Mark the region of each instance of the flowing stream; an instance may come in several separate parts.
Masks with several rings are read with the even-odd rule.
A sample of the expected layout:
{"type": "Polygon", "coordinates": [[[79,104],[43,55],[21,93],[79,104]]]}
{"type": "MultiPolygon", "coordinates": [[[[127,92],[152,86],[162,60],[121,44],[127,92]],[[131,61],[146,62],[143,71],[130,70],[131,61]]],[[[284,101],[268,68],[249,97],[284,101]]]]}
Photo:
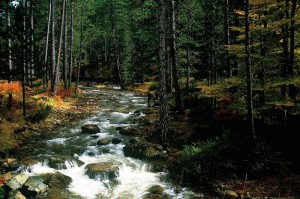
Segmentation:
{"type": "Polygon", "coordinates": [[[129,92],[120,91],[116,89],[108,90],[103,90],[88,88],[84,88],[84,94],[91,99],[99,99],[101,110],[93,115],[68,127],[62,128],[51,134],[46,138],[35,143],[36,147],[26,154],[22,154],[21,158],[32,157],[38,158],[41,161],[28,168],[20,168],[21,172],[31,176],[38,176],[47,173],[52,173],[59,172],[72,178],[72,182],[67,189],[71,193],[69,198],[82,198],[86,199],[103,198],[143,198],[150,186],[159,185],[163,187],[165,192],[173,198],[193,198],[198,196],[187,188],[178,190],[175,186],[168,181],[167,173],[158,173],[150,172],[150,165],[143,161],[132,158],[125,157],[123,151],[124,143],[116,144],[111,144],[104,146],[97,146],[97,140],[104,138],[114,138],[127,139],[119,134],[115,127],[138,125],[130,123],[131,119],[135,117],[143,117],[144,113],[138,114],[133,114],[137,110],[144,111],[148,109],[147,104],[147,98],[138,96],[133,93],[129,92]],[[119,164],[119,172],[114,181],[107,177],[92,179],[87,176],[85,169],[86,165],[100,162],[110,162],[119,164]],[[82,134],[81,127],[86,124],[95,124],[100,127],[101,132],[94,135],[82,134]],[[49,160],[50,157],[65,158],[65,162],[61,167],[55,168],[51,167],[49,160]]]}

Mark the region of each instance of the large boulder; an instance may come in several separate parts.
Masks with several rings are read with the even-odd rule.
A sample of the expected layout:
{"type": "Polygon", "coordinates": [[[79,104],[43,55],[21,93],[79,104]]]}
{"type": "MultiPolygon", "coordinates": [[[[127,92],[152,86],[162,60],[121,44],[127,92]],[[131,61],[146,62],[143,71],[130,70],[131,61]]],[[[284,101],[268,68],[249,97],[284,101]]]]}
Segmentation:
{"type": "Polygon", "coordinates": [[[87,124],[81,127],[82,131],[82,133],[91,134],[95,134],[100,133],[100,129],[97,125],[91,124],[87,124]]]}
{"type": "Polygon", "coordinates": [[[104,146],[102,145],[107,145],[111,143],[111,140],[107,138],[103,138],[105,139],[101,139],[97,141],[97,145],[104,146]]]}
{"type": "Polygon", "coordinates": [[[130,127],[126,127],[124,128],[118,128],[116,129],[120,131],[118,132],[122,135],[131,136],[133,136],[137,134],[137,129],[130,127]]]}
{"type": "Polygon", "coordinates": [[[26,199],[26,198],[21,192],[16,190],[17,191],[13,191],[9,192],[8,197],[8,199],[26,199]]]}
{"type": "Polygon", "coordinates": [[[61,189],[68,188],[68,187],[71,183],[72,182],[72,178],[63,174],[59,172],[58,172],[54,173],[54,174],[50,176],[49,181],[48,183],[50,188],[57,188],[61,189]]]}
{"type": "Polygon", "coordinates": [[[13,171],[17,169],[20,165],[18,161],[16,160],[18,159],[12,158],[8,158],[6,159],[2,162],[2,166],[4,167],[6,171],[13,171]]]}
{"type": "Polygon", "coordinates": [[[39,194],[45,193],[47,191],[48,187],[44,182],[43,178],[38,176],[31,176],[26,182],[22,188],[21,191],[26,197],[35,197],[39,194]]]}
{"type": "Polygon", "coordinates": [[[164,188],[162,186],[158,185],[154,185],[150,187],[147,191],[148,193],[142,197],[144,198],[142,199],[170,199],[173,198],[169,195],[165,193],[164,192],[164,188]]]}
{"type": "Polygon", "coordinates": [[[123,148],[125,156],[137,158],[142,159],[153,159],[161,157],[164,153],[162,145],[150,143],[145,141],[142,141],[138,139],[134,139],[136,140],[130,140],[130,142],[123,148]]]}
{"type": "Polygon", "coordinates": [[[93,163],[86,166],[86,173],[90,178],[95,179],[113,179],[117,177],[119,172],[119,164],[114,163],[110,162],[101,162],[97,163],[93,163]]]}
{"type": "Polygon", "coordinates": [[[84,163],[81,161],[71,156],[53,156],[48,159],[48,165],[51,169],[52,168],[59,170],[68,168],[67,167],[67,164],[73,166],[82,166],[84,163]]]}
{"type": "Polygon", "coordinates": [[[9,189],[13,191],[21,188],[29,178],[30,177],[25,174],[20,174],[8,180],[5,184],[9,189]]]}
{"type": "Polygon", "coordinates": [[[119,144],[123,141],[121,139],[117,138],[113,138],[112,141],[113,144],[119,144]]]}

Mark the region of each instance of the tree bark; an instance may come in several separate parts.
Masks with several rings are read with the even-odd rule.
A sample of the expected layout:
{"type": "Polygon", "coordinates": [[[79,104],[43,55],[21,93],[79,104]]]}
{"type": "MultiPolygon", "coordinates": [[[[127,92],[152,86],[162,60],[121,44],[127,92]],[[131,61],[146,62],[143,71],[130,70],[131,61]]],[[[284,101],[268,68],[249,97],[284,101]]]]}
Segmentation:
{"type": "Polygon", "coordinates": [[[160,92],[159,90],[160,98],[160,125],[161,139],[161,143],[164,147],[166,144],[166,142],[168,130],[168,112],[167,97],[167,93],[166,70],[166,64],[165,60],[166,56],[165,41],[165,15],[166,11],[165,4],[165,0],[158,0],[159,12],[159,68],[160,72],[159,72],[160,92]]]}
{"type": "Polygon", "coordinates": [[[172,33],[171,52],[172,64],[173,84],[173,85],[175,89],[175,97],[176,109],[180,115],[181,114],[184,112],[183,107],[183,105],[181,91],[179,83],[178,66],[177,52],[176,37],[176,23],[175,4],[175,0],[172,0],[171,5],[172,3],[172,15],[171,19],[172,33]]]}
{"type": "Polygon", "coordinates": [[[82,58],[82,50],[83,34],[83,22],[81,21],[80,39],[79,51],[78,60],[77,76],[77,78],[75,88],[75,94],[79,93],[78,92],[78,88],[80,77],[81,64],[82,58]]]}
{"type": "Polygon", "coordinates": [[[22,48],[23,46],[22,53],[23,70],[22,73],[22,101],[23,111],[23,115],[25,118],[27,114],[26,103],[26,91],[25,87],[26,83],[26,35],[25,37],[26,29],[26,4],[25,0],[23,0],[23,8],[22,6],[23,12],[23,38],[22,48]]]}
{"type": "MultiPolygon", "coordinates": [[[[64,25],[65,19],[64,21],[65,14],[65,10],[66,0],[63,0],[62,5],[61,23],[60,30],[58,45],[58,51],[57,56],[56,69],[55,73],[56,73],[55,77],[56,85],[59,81],[60,75],[59,76],[60,72],[60,64],[61,52],[62,40],[64,29],[64,25]]],[[[54,95],[56,95],[57,91],[57,87],[55,87],[54,90],[54,95]]]]}
{"type": "Polygon", "coordinates": [[[291,19],[290,36],[290,61],[288,69],[288,73],[291,77],[293,74],[294,66],[295,48],[295,20],[296,8],[297,0],[292,0],[292,4],[291,15],[291,19]]]}
{"type": "Polygon", "coordinates": [[[56,59],[55,42],[55,6],[54,8],[55,3],[53,2],[56,0],[51,0],[51,8],[52,6],[51,13],[51,92],[54,93],[56,92],[56,59]]]}
{"type": "MultiPolygon", "coordinates": [[[[10,1],[8,0],[6,0],[6,28],[7,33],[6,37],[7,43],[7,58],[8,74],[8,83],[12,83],[12,62],[11,39],[11,21],[9,5],[10,1]]],[[[12,93],[9,93],[8,96],[8,108],[10,109],[12,108],[12,104],[13,98],[12,93]]]]}
{"type": "Polygon", "coordinates": [[[74,16],[73,0],[71,0],[71,36],[70,47],[69,64],[69,76],[68,87],[71,87],[72,78],[73,68],[73,56],[74,40],[74,18],[73,14],[74,16]]]}
{"type": "Polygon", "coordinates": [[[44,82],[43,80],[44,87],[46,87],[48,83],[48,70],[47,66],[48,64],[48,57],[49,39],[50,31],[51,17],[52,7],[51,0],[49,0],[49,4],[48,17],[47,29],[46,38],[45,49],[44,66],[44,82]]]}
{"type": "MultiPolygon", "coordinates": [[[[230,45],[230,36],[229,19],[229,0],[225,0],[224,18],[224,37],[225,45],[230,45]]],[[[226,58],[225,56],[226,63],[225,63],[227,70],[228,75],[227,75],[230,79],[232,76],[232,70],[230,61],[229,57],[229,53],[227,49],[226,52],[226,58]]]]}
{"type": "Polygon", "coordinates": [[[63,58],[63,77],[64,85],[64,89],[68,89],[67,74],[67,44],[68,36],[67,32],[68,34],[67,23],[67,0],[65,0],[64,17],[64,41],[63,58]]]}
{"type": "Polygon", "coordinates": [[[254,125],[253,106],[253,93],[252,76],[251,57],[250,58],[251,53],[250,46],[250,31],[249,16],[249,12],[250,0],[246,0],[245,9],[245,51],[246,55],[245,60],[246,67],[247,85],[247,112],[249,127],[250,136],[254,139],[256,139],[255,129],[254,125]]]}
{"type": "Polygon", "coordinates": [[[33,0],[29,0],[31,1],[27,1],[29,2],[30,14],[30,43],[29,41],[30,47],[30,82],[31,88],[33,85],[33,77],[35,73],[34,70],[34,26],[33,9],[33,0]]]}

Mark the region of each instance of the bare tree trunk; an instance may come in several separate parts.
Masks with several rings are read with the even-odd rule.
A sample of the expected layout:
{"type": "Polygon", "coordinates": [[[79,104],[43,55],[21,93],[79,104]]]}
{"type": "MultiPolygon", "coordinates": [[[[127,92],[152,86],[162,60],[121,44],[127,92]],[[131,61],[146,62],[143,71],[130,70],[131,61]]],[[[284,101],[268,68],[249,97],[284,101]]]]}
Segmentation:
{"type": "Polygon", "coordinates": [[[67,20],[68,22],[67,17],[67,0],[65,0],[64,17],[64,41],[63,58],[63,77],[64,85],[64,89],[68,89],[67,74],[67,43],[68,37],[67,20]]]}
{"type": "Polygon", "coordinates": [[[189,92],[190,88],[190,82],[189,84],[190,80],[189,81],[190,77],[190,72],[191,58],[191,54],[190,45],[189,47],[191,40],[191,36],[189,35],[188,37],[189,43],[187,47],[187,53],[186,51],[187,55],[186,53],[187,59],[186,74],[186,91],[189,92]]]}
{"type": "Polygon", "coordinates": [[[159,67],[160,71],[159,75],[160,89],[159,93],[160,95],[160,125],[161,139],[161,143],[164,147],[166,144],[166,142],[168,130],[168,114],[167,95],[166,68],[166,64],[165,60],[166,56],[165,47],[166,46],[165,39],[165,19],[166,9],[165,0],[158,0],[159,10],[159,67]]]}
{"type": "Polygon", "coordinates": [[[292,76],[293,74],[294,66],[295,48],[295,20],[296,8],[297,2],[296,0],[292,0],[292,4],[291,15],[291,19],[290,36],[290,61],[289,65],[288,70],[289,75],[292,76]]]}
{"type": "Polygon", "coordinates": [[[246,0],[245,9],[245,50],[246,56],[245,60],[246,66],[247,86],[247,110],[248,114],[249,132],[250,132],[253,139],[256,139],[256,137],[254,125],[253,106],[253,93],[252,76],[251,57],[250,58],[251,53],[250,48],[250,33],[249,16],[249,12],[250,0],[246,0]]]}
{"type": "Polygon", "coordinates": [[[31,0],[29,1],[30,11],[30,43],[29,41],[30,47],[30,82],[31,88],[33,85],[33,77],[35,72],[34,71],[34,26],[33,9],[33,0],[31,0]]]}
{"type": "Polygon", "coordinates": [[[183,105],[181,91],[179,83],[178,68],[177,52],[176,37],[176,24],[175,5],[175,0],[172,0],[171,5],[172,3],[172,15],[171,19],[172,33],[171,55],[172,59],[173,84],[175,89],[175,96],[176,108],[179,114],[181,114],[184,112],[183,107],[183,105]]]}
{"type": "Polygon", "coordinates": [[[26,35],[25,37],[26,29],[26,13],[25,8],[26,10],[26,4],[25,0],[23,0],[23,8],[22,6],[23,12],[23,39],[22,43],[23,41],[22,47],[23,45],[22,56],[23,67],[22,76],[22,101],[23,111],[23,115],[25,118],[27,114],[26,103],[26,91],[25,87],[26,81],[26,35]]]}
{"type": "MultiPolygon", "coordinates": [[[[6,23],[7,35],[6,39],[7,41],[7,56],[8,74],[8,83],[12,83],[12,62],[11,39],[11,21],[9,5],[10,1],[8,0],[6,0],[6,23]]],[[[12,108],[12,104],[13,98],[12,93],[9,93],[8,98],[8,108],[10,109],[12,108]]]]}
{"type": "MultiPolygon", "coordinates": [[[[57,85],[58,81],[59,83],[60,75],[60,65],[61,51],[62,41],[64,25],[65,19],[64,21],[65,14],[65,10],[66,0],[63,0],[62,5],[61,23],[60,30],[58,45],[57,61],[56,64],[56,76],[55,74],[56,78],[55,80],[57,85]]],[[[57,89],[57,87],[55,87],[54,90],[54,95],[56,95],[57,89]]]]}
{"type": "Polygon", "coordinates": [[[72,78],[73,68],[73,56],[74,40],[74,18],[73,14],[74,16],[73,0],[71,0],[71,36],[70,47],[69,64],[69,80],[68,87],[71,87],[72,78]]]}
{"type": "Polygon", "coordinates": [[[55,94],[56,90],[56,59],[55,42],[55,6],[54,8],[55,3],[53,2],[56,0],[51,0],[51,8],[52,6],[51,13],[51,92],[55,94]]]}
{"type": "Polygon", "coordinates": [[[78,61],[77,77],[75,88],[75,94],[79,93],[78,92],[78,88],[80,77],[81,64],[82,58],[82,50],[83,34],[83,23],[81,20],[81,28],[80,32],[81,30],[79,50],[78,61]]]}
{"type": "Polygon", "coordinates": [[[123,90],[125,89],[122,75],[122,71],[120,63],[120,55],[118,49],[118,47],[115,34],[115,30],[113,28],[113,34],[112,32],[113,38],[114,47],[115,55],[115,59],[117,71],[118,76],[118,80],[121,88],[123,90]]]}
{"type": "MultiPolygon", "coordinates": [[[[225,0],[224,18],[224,35],[225,45],[230,45],[230,36],[229,19],[229,0],[225,0]]],[[[229,53],[227,49],[226,52],[226,58],[225,56],[226,62],[226,66],[229,79],[230,78],[232,77],[232,70],[230,61],[229,57],[229,53]]]]}
{"type": "Polygon", "coordinates": [[[52,7],[51,0],[49,0],[49,4],[48,17],[47,29],[46,38],[45,50],[44,65],[44,69],[43,73],[44,71],[43,83],[44,87],[46,87],[48,83],[48,69],[47,67],[48,63],[48,59],[49,37],[50,31],[51,17],[52,7]]]}

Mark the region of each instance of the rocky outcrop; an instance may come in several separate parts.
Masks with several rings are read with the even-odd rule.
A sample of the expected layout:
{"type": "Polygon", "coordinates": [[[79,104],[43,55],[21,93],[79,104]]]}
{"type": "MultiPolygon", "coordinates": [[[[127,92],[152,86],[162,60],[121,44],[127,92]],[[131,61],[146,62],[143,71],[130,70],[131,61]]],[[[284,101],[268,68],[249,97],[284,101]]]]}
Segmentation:
{"type": "Polygon", "coordinates": [[[54,157],[50,157],[48,161],[48,166],[50,167],[59,170],[68,168],[67,167],[66,163],[67,164],[71,165],[76,166],[76,165],[81,166],[84,164],[83,162],[71,156],[62,156],[64,157],[58,156],[52,156],[54,157]]]}
{"type": "Polygon", "coordinates": [[[87,124],[81,127],[82,131],[82,133],[89,134],[95,134],[100,133],[100,129],[97,125],[91,124],[87,124]]]}
{"type": "Polygon", "coordinates": [[[131,139],[129,143],[123,148],[125,156],[127,156],[142,159],[151,159],[161,157],[164,153],[163,148],[161,145],[147,142],[146,141],[142,141],[138,139],[131,139]]]}
{"type": "Polygon", "coordinates": [[[38,176],[31,176],[26,182],[22,188],[21,191],[25,196],[30,198],[35,197],[39,194],[45,193],[47,191],[48,187],[44,182],[43,178],[42,178],[38,176]]]}
{"type": "Polygon", "coordinates": [[[90,178],[95,179],[99,178],[102,179],[113,179],[117,177],[119,170],[119,164],[108,162],[99,162],[101,163],[96,163],[90,164],[86,166],[86,173],[90,178]]]}
{"type": "Polygon", "coordinates": [[[16,190],[17,191],[13,191],[9,192],[8,197],[8,199],[26,199],[26,198],[21,192],[16,190]]]}
{"type": "Polygon", "coordinates": [[[164,188],[162,186],[158,185],[154,185],[150,187],[147,191],[148,192],[150,192],[143,196],[143,199],[170,199],[173,198],[169,195],[165,193],[164,192],[164,188]]]}
{"type": "Polygon", "coordinates": [[[29,176],[28,176],[24,174],[20,174],[8,180],[5,184],[9,189],[13,191],[19,189],[24,185],[27,180],[28,180],[29,176]]]}
{"type": "Polygon", "coordinates": [[[6,171],[13,171],[15,170],[20,166],[18,161],[16,160],[18,159],[12,158],[8,158],[6,159],[1,160],[0,158],[0,167],[2,164],[3,169],[4,167],[6,171]]]}
{"type": "Polygon", "coordinates": [[[63,174],[59,172],[58,172],[54,173],[54,174],[50,176],[49,181],[49,187],[52,188],[56,188],[63,189],[68,187],[72,181],[72,178],[63,174]]]}
{"type": "Polygon", "coordinates": [[[97,145],[104,146],[102,145],[107,145],[111,143],[111,140],[107,138],[103,138],[105,139],[101,139],[97,141],[97,145]]]}
{"type": "Polygon", "coordinates": [[[137,129],[130,127],[126,127],[124,128],[118,128],[116,129],[120,131],[118,132],[122,135],[131,136],[133,136],[137,134],[137,129]]]}
{"type": "Polygon", "coordinates": [[[113,138],[112,141],[113,144],[119,144],[123,141],[121,139],[117,138],[113,138]]]}

